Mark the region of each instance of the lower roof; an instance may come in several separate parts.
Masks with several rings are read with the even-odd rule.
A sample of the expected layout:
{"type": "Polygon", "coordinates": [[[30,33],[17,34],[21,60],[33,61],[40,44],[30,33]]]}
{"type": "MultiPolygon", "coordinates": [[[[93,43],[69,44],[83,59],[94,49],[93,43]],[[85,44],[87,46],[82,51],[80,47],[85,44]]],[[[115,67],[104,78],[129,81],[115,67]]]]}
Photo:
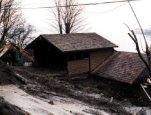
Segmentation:
{"type": "Polygon", "coordinates": [[[130,84],[133,84],[138,77],[140,77],[140,76],[145,69],[145,65],[144,64],[140,58],[137,53],[125,52],[117,52],[107,60],[95,70],[92,73],[98,76],[106,78],[111,79],[118,81],[123,82],[130,84]]]}

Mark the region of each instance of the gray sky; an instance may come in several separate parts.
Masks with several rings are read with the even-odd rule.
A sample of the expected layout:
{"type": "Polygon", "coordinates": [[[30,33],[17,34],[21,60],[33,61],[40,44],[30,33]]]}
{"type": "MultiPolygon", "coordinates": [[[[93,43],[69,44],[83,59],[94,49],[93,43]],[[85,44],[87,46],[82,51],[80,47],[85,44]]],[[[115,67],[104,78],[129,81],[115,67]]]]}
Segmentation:
{"type": "MultiPolygon", "coordinates": [[[[86,28],[85,32],[95,32],[106,38],[114,43],[119,46],[118,50],[129,51],[135,51],[135,47],[134,44],[127,34],[128,30],[124,24],[125,22],[132,29],[136,29],[137,33],[140,33],[138,25],[132,13],[128,4],[129,3],[115,3],[113,4],[105,4],[94,6],[88,6],[84,7],[84,9],[83,16],[86,21],[86,28]]],[[[37,35],[46,33],[47,34],[51,34],[55,32],[53,31],[49,24],[53,22],[53,17],[51,13],[51,10],[45,9],[29,9],[27,10],[23,10],[24,17],[26,18],[28,22],[36,27],[37,31],[37,35]]],[[[142,26],[145,31],[147,36],[146,37],[147,39],[151,39],[151,16],[148,11],[151,11],[151,0],[142,0],[135,2],[131,2],[134,9],[140,21],[142,26]]],[[[53,0],[21,0],[22,4],[22,7],[30,7],[53,6],[53,0]]],[[[89,3],[100,2],[115,1],[113,0],[80,0],[80,3],[89,3]]],[[[142,35],[138,35],[139,38],[142,38],[142,35]]]]}

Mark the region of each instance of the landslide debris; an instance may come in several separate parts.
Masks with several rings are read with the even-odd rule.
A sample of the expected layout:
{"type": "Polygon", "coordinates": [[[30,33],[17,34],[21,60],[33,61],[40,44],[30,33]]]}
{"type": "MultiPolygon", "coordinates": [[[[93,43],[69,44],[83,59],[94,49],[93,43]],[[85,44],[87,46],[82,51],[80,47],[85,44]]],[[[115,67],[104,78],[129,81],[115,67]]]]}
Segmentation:
{"type": "MultiPolygon", "coordinates": [[[[110,80],[99,78],[95,76],[85,76],[85,79],[75,79],[71,80],[67,79],[67,76],[59,72],[55,72],[48,68],[43,68],[39,67],[33,68],[35,67],[13,67],[12,70],[16,73],[17,73],[30,82],[22,87],[20,87],[29,93],[35,96],[38,96],[47,99],[52,95],[55,95],[66,96],[85,102],[89,104],[97,107],[98,109],[103,110],[112,114],[116,114],[129,115],[130,113],[126,111],[125,111],[124,107],[126,106],[130,106],[134,105],[139,107],[140,106],[150,106],[150,104],[141,88],[137,86],[131,86],[127,84],[117,82],[110,80]],[[52,94],[52,91],[56,93],[52,94]]],[[[50,100],[51,103],[53,103],[53,99],[52,101],[50,100]]]]}
{"type": "MultiPolygon", "coordinates": [[[[59,75],[55,73],[51,74],[53,73],[49,71],[44,70],[46,69],[39,68],[23,67],[24,68],[18,67],[20,68],[13,68],[14,70],[15,71],[30,81],[32,84],[24,86],[24,87],[25,88],[21,87],[29,93],[33,95],[48,99],[50,95],[58,95],[61,96],[65,97],[65,96],[73,98],[86,103],[92,106],[96,106],[99,110],[103,110],[109,113],[119,114],[126,115],[130,115],[130,113],[126,112],[123,107],[119,104],[115,102],[110,103],[110,98],[103,96],[100,91],[96,88],[93,88],[92,85],[96,85],[90,83],[89,86],[84,86],[81,84],[74,83],[71,81],[67,79],[67,76],[59,75]],[[52,92],[56,92],[53,94],[52,93],[52,92]],[[87,89],[88,88],[90,89],[87,89]]],[[[84,80],[82,80],[80,78],[79,83],[84,80]]],[[[57,73],[59,73],[58,71],[57,73]]],[[[83,84],[85,84],[84,82],[83,84]]]]}

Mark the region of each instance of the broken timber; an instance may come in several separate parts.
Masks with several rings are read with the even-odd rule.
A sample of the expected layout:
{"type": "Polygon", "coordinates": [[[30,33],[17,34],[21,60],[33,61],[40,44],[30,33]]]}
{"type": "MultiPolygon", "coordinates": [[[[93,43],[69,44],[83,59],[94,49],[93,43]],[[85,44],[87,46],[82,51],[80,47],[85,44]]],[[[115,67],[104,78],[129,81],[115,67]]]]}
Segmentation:
{"type": "Polygon", "coordinates": [[[150,96],[146,90],[145,88],[147,88],[147,86],[140,84],[140,85],[145,93],[149,100],[151,101],[151,97],[150,96]]]}

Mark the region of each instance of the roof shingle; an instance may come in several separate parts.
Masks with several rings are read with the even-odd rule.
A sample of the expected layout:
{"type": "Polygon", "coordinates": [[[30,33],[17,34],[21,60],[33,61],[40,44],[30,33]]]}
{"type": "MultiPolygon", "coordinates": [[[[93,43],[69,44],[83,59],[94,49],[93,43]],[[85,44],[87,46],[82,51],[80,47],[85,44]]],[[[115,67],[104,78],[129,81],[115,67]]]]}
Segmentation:
{"type": "Polygon", "coordinates": [[[142,73],[145,69],[145,65],[144,64],[139,57],[137,53],[125,52],[116,52],[112,58],[106,61],[106,63],[102,65],[95,70],[94,70],[93,74],[97,75],[102,77],[111,79],[123,82],[130,84],[134,84],[133,83],[142,73]]]}
{"type": "Polygon", "coordinates": [[[46,34],[40,35],[52,44],[63,52],[76,51],[89,50],[96,49],[109,48],[113,47],[117,47],[116,45],[99,35],[95,33],[73,33],[69,34],[46,34]]]}

